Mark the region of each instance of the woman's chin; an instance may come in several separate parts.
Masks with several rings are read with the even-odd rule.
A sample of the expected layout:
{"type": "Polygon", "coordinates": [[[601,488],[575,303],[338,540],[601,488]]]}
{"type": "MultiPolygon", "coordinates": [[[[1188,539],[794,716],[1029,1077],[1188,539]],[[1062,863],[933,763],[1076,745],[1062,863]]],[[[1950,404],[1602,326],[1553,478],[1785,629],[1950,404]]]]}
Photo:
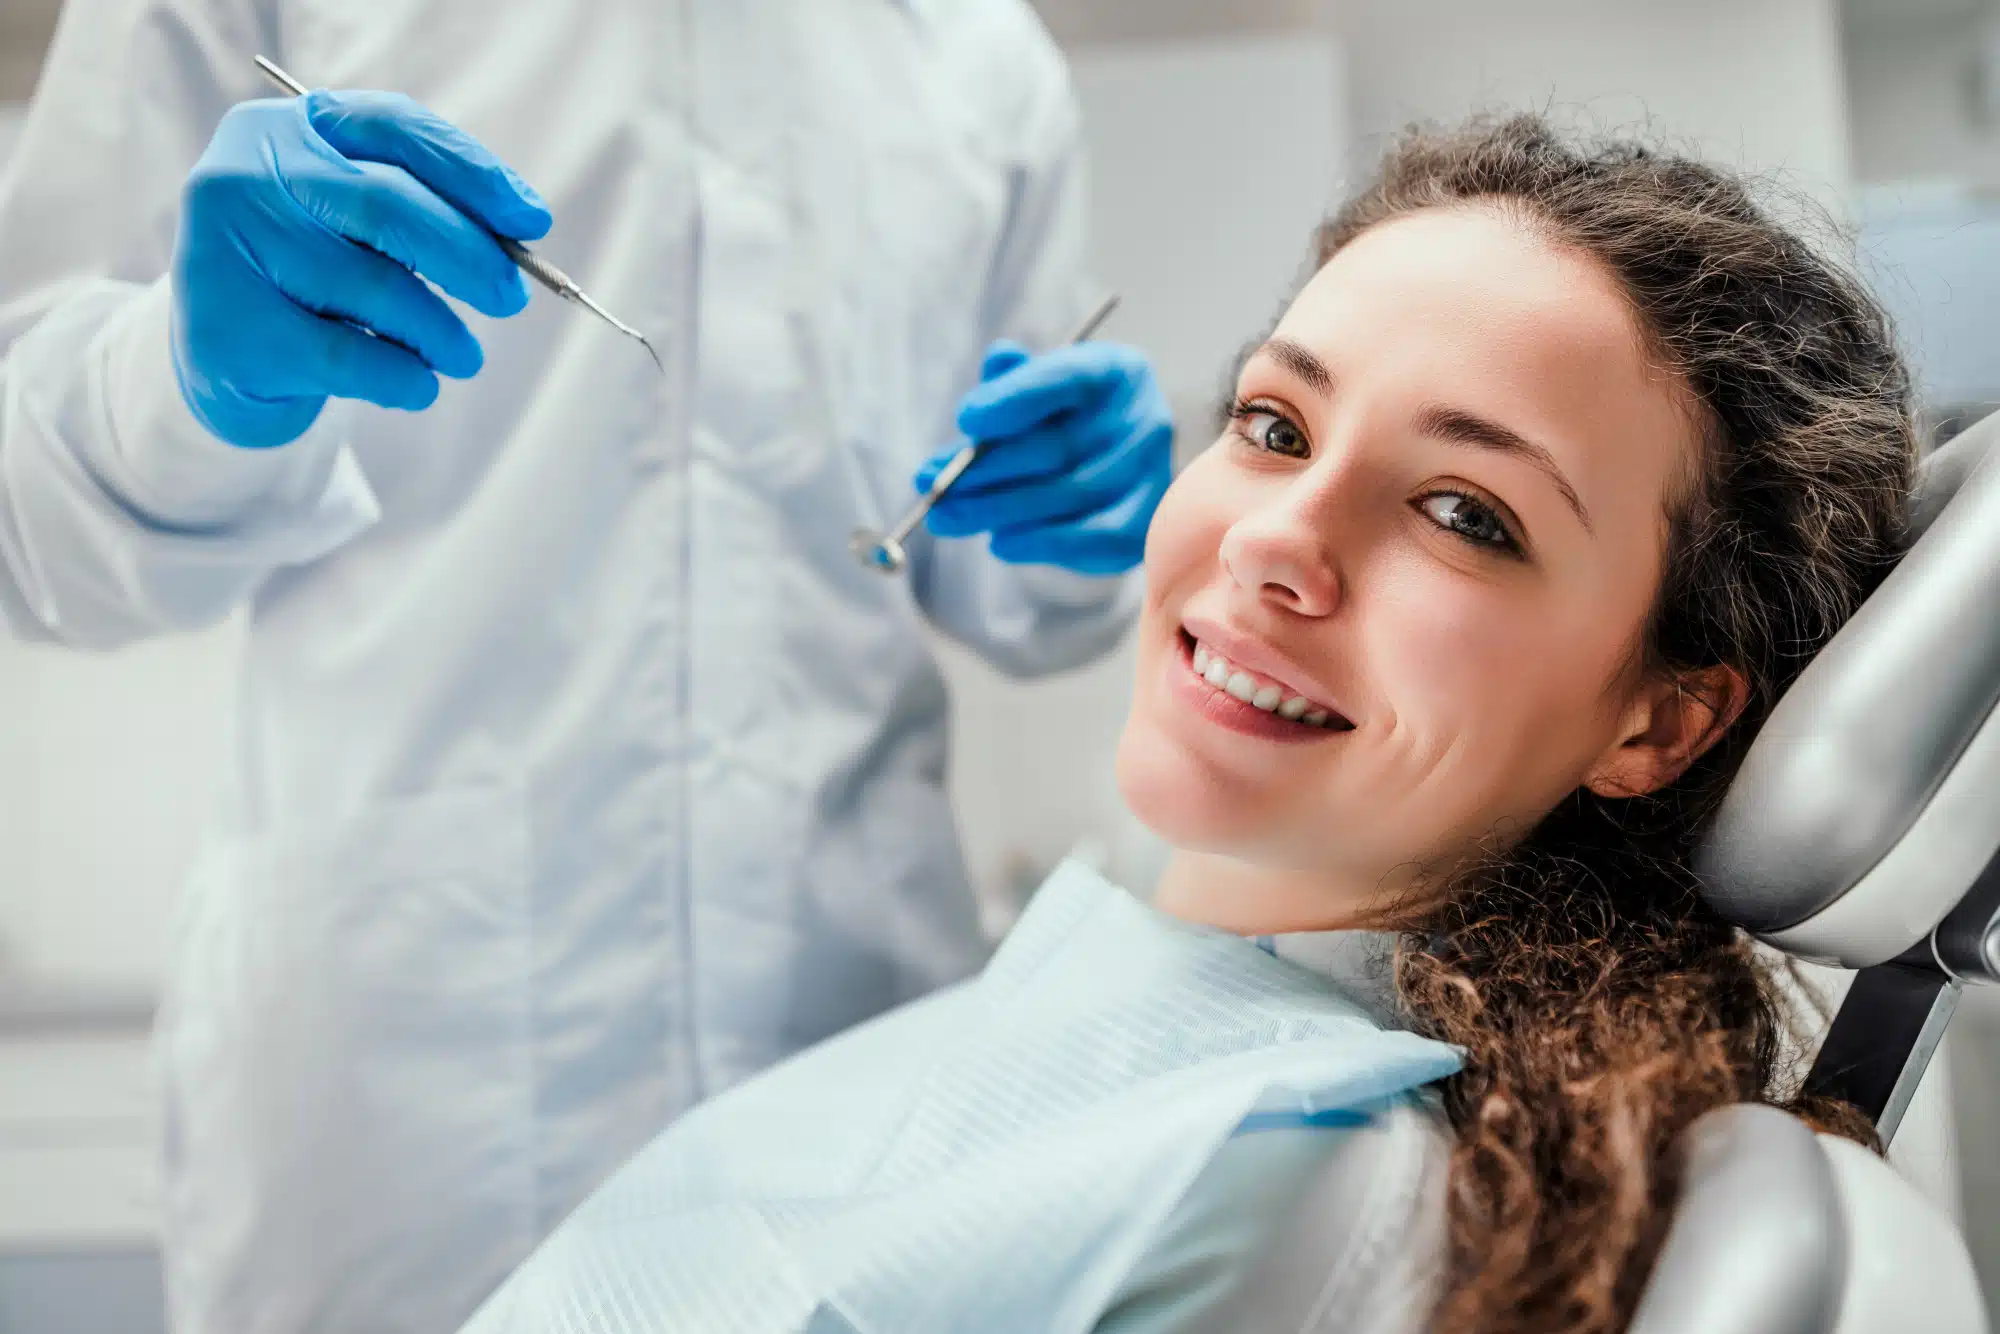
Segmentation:
{"type": "Polygon", "coordinates": [[[1231,792],[1235,784],[1209,769],[1177,743],[1139,721],[1129,718],[1116,753],[1116,779],[1125,804],[1135,817],[1170,846],[1185,851],[1226,852],[1257,841],[1252,827],[1255,803],[1245,794],[1231,792]]]}

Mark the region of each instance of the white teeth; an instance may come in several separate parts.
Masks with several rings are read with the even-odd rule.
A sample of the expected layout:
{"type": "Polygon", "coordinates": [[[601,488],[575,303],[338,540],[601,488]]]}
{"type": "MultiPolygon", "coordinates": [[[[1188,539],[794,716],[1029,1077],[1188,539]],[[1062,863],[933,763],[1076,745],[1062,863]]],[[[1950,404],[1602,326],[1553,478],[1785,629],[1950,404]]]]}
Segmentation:
{"type": "Polygon", "coordinates": [[[1317,727],[1327,726],[1332,715],[1329,710],[1315,706],[1304,696],[1286,696],[1283,687],[1273,684],[1260,684],[1251,674],[1233,669],[1223,657],[1197,642],[1190,657],[1194,671],[1213,687],[1264,712],[1274,713],[1286,719],[1317,727]]]}

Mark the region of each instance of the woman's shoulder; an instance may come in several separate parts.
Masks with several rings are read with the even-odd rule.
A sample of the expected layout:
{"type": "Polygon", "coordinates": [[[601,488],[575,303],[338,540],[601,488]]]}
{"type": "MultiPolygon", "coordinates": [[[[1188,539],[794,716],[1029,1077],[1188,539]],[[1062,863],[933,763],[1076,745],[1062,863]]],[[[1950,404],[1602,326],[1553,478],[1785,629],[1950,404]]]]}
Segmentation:
{"type": "Polygon", "coordinates": [[[1443,1243],[1443,1188],[1451,1141],[1434,1097],[1420,1091],[1386,1100],[1362,1120],[1335,1126],[1298,1125],[1236,1135],[1221,1148],[1166,1222],[1098,1325],[1096,1334],[1178,1334],[1205,1329],[1256,1329],[1301,1334],[1402,1334],[1422,1328],[1443,1243]]]}
{"type": "Polygon", "coordinates": [[[1295,1205],[1238,1290],[1238,1316],[1219,1328],[1296,1330],[1303,1334],[1398,1334],[1423,1328],[1431,1306],[1444,1245],[1444,1194],[1453,1141],[1435,1093],[1428,1088],[1405,1096],[1325,1149],[1306,1178],[1295,1205]]]}

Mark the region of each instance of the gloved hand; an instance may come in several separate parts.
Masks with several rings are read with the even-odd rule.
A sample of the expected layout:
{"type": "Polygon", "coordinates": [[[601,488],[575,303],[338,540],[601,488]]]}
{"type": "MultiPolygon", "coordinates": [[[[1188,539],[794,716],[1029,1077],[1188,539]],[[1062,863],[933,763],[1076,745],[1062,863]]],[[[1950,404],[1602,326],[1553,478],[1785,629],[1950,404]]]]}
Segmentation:
{"type": "Polygon", "coordinates": [[[245,102],[228,111],[186,182],[173,270],[173,359],[183,396],[196,417],[221,440],[247,448],[279,446],[306,431],[331,395],[416,411],[435,401],[438,374],[468,378],[483,364],[480,345],[457,314],[418,275],[487,316],[511,316],[528,302],[522,275],[478,222],[511,238],[530,239],[547,232],[552,216],[537,194],[494,155],[451,124],[400,94],[316,91],[305,97],[245,102]]]}
{"type": "MultiPolygon", "coordinates": [[[[1123,345],[1086,341],[1032,357],[1017,344],[1001,342],[989,349],[982,366],[982,383],[963,399],[956,422],[966,437],[981,443],[982,452],[928,515],[930,530],[945,538],[988,532],[994,557],[1012,563],[1050,564],[1088,575],[1120,574],[1140,563],[1148,524],[1171,478],[1172,421],[1167,402],[1143,353],[1123,345]]],[[[916,475],[916,488],[923,493],[959,445],[932,458],[916,475]]]]}

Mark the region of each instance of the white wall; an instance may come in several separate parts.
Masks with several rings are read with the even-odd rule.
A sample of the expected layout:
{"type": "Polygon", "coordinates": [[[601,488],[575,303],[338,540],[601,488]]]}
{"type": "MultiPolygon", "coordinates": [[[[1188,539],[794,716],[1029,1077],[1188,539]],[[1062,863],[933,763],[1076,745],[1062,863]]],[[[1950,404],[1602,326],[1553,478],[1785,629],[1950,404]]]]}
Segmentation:
{"type": "Polygon", "coordinates": [[[1905,10],[1868,13],[1850,29],[1846,55],[1856,176],[1861,182],[1862,247],[1868,270],[1906,341],[1927,406],[1950,413],[2000,403],[2000,361],[1991,354],[2000,336],[2000,209],[1993,192],[2000,183],[2000,24],[1982,24],[1978,0],[1905,0],[1905,10]]]}
{"type": "Polygon", "coordinates": [[[1370,160],[1383,135],[1416,118],[1457,118],[1476,108],[1547,108],[1611,130],[1649,124],[1722,162],[1792,176],[1814,192],[1843,190],[1850,176],[1837,8],[1833,0],[1518,0],[1486,4],[1454,0],[1340,0],[1340,24],[1350,52],[1358,149],[1370,160]]]}
{"type": "Polygon", "coordinates": [[[139,646],[105,658],[0,641],[0,860],[0,972],[124,989],[156,980],[179,874],[193,853],[219,770],[233,634],[219,631],[139,646]]]}
{"type": "Polygon", "coordinates": [[[2000,178],[2000,136],[1975,113],[1975,80],[1984,33],[1977,0],[1906,0],[1895,6],[1886,5],[1852,25],[1846,47],[1846,77],[1850,92],[1854,163],[1857,179],[1867,182],[1943,179],[1991,184],[2000,178]]]}
{"type": "Polygon", "coordinates": [[[1229,0],[1225,5],[1212,0],[1029,0],[1046,25],[1065,50],[1108,45],[1140,46],[1159,43],[1256,34],[1293,33],[1313,26],[1331,9],[1331,0],[1229,0]]]}

